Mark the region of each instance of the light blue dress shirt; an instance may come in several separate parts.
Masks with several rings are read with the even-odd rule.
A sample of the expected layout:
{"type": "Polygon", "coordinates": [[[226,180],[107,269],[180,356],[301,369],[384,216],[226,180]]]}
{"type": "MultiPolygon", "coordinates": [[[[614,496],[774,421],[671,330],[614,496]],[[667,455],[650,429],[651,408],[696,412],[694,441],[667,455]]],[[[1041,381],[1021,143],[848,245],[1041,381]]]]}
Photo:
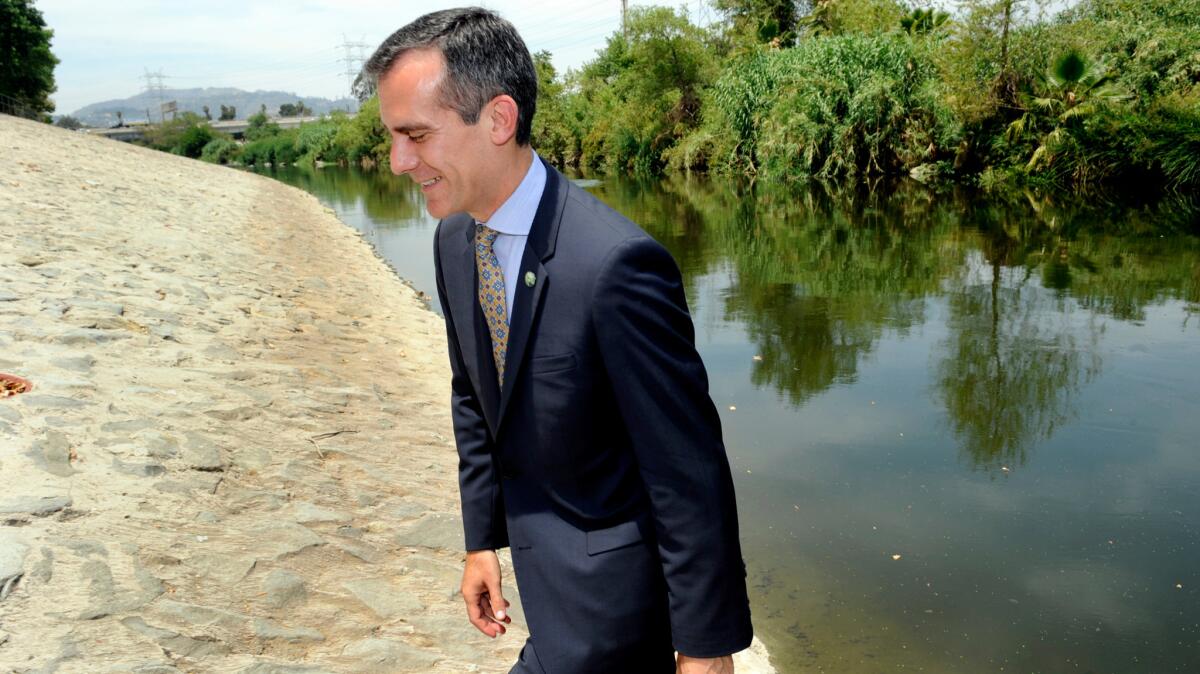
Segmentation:
{"type": "Polygon", "coordinates": [[[492,246],[501,267],[506,287],[506,317],[511,323],[512,309],[518,284],[524,281],[518,277],[528,235],[545,187],[547,177],[545,167],[536,153],[531,150],[533,158],[530,168],[517,188],[484,224],[499,233],[492,246]]]}

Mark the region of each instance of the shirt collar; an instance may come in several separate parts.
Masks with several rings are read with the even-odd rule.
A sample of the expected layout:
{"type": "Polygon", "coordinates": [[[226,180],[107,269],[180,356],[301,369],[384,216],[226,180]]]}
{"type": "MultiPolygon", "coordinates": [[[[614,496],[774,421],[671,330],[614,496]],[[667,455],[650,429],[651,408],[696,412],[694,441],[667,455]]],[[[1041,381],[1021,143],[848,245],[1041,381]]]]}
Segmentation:
{"type": "Polygon", "coordinates": [[[547,177],[545,167],[536,152],[532,151],[533,159],[527,173],[517,188],[484,225],[502,234],[528,236],[535,214],[543,193],[547,177]]]}

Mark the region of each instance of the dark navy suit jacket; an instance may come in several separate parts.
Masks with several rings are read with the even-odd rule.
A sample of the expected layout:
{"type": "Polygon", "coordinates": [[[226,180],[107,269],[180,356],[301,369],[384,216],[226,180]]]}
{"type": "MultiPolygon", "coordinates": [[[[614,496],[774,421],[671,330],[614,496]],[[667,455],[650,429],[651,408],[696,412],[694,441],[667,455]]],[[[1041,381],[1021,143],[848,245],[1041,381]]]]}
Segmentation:
{"type": "Polygon", "coordinates": [[[748,647],[752,635],[733,486],[716,410],[708,394],[707,374],[697,353],[679,270],[668,252],[646,233],[547,165],[547,182],[524,250],[510,323],[505,380],[499,385],[488,331],[477,300],[473,218],[464,213],[445,218],[434,237],[438,291],[446,321],[452,374],[452,413],[460,461],[460,484],[467,550],[512,548],[515,571],[540,669],[549,672],[653,671],[645,659],[675,650],[696,657],[725,655],[748,647]]]}

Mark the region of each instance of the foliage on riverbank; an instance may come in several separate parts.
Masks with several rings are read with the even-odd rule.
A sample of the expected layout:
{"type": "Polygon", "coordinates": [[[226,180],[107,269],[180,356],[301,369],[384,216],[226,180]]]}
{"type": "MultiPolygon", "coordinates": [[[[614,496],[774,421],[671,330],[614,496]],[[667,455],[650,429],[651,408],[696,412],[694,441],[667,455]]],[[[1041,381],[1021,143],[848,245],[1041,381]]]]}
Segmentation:
{"type": "MultiPolygon", "coordinates": [[[[533,55],[541,84],[532,142],[552,162],[592,170],[654,174],[694,171],[788,181],[911,175],[921,180],[948,179],[985,186],[1028,184],[1089,191],[1105,186],[1151,185],[1178,192],[1200,187],[1200,0],[1083,0],[1057,15],[1047,15],[1040,0],[963,0],[954,14],[910,7],[899,0],[815,0],[809,4],[761,0],[720,0],[714,4],[725,19],[707,26],[695,25],[684,11],[658,7],[631,7],[625,30],[610,37],[605,48],[578,71],[556,72],[546,51],[533,55]]],[[[167,124],[151,142],[156,147],[212,161],[250,165],[303,163],[386,164],[389,141],[373,97],[354,116],[339,113],[296,129],[281,130],[261,114],[253,117],[243,147],[215,134],[192,130],[199,120],[167,124]]]]}
{"type": "Polygon", "coordinates": [[[542,99],[536,146],[547,156],[588,168],[644,171],[699,170],[785,180],[911,174],[920,178],[949,177],[978,184],[1027,183],[1082,189],[1140,181],[1182,191],[1200,183],[1200,0],[1084,0],[1053,17],[1035,0],[963,0],[954,15],[912,8],[896,0],[818,0],[805,4],[789,20],[783,3],[766,0],[720,0],[727,21],[700,29],[679,12],[654,7],[632,11],[627,32],[610,37],[607,47],[580,70],[556,79],[557,89],[542,99]]]}

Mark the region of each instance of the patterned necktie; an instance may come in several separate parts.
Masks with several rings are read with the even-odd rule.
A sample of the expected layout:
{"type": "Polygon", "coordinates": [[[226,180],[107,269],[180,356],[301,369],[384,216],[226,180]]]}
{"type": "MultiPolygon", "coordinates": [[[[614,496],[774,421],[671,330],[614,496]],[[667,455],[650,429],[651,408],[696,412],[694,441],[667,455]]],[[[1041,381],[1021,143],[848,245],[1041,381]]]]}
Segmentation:
{"type": "Polygon", "coordinates": [[[502,269],[492,247],[499,233],[477,222],[475,236],[479,301],[488,325],[493,349],[493,354],[501,387],[503,386],[508,330],[506,303],[506,288],[502,269]]]}

